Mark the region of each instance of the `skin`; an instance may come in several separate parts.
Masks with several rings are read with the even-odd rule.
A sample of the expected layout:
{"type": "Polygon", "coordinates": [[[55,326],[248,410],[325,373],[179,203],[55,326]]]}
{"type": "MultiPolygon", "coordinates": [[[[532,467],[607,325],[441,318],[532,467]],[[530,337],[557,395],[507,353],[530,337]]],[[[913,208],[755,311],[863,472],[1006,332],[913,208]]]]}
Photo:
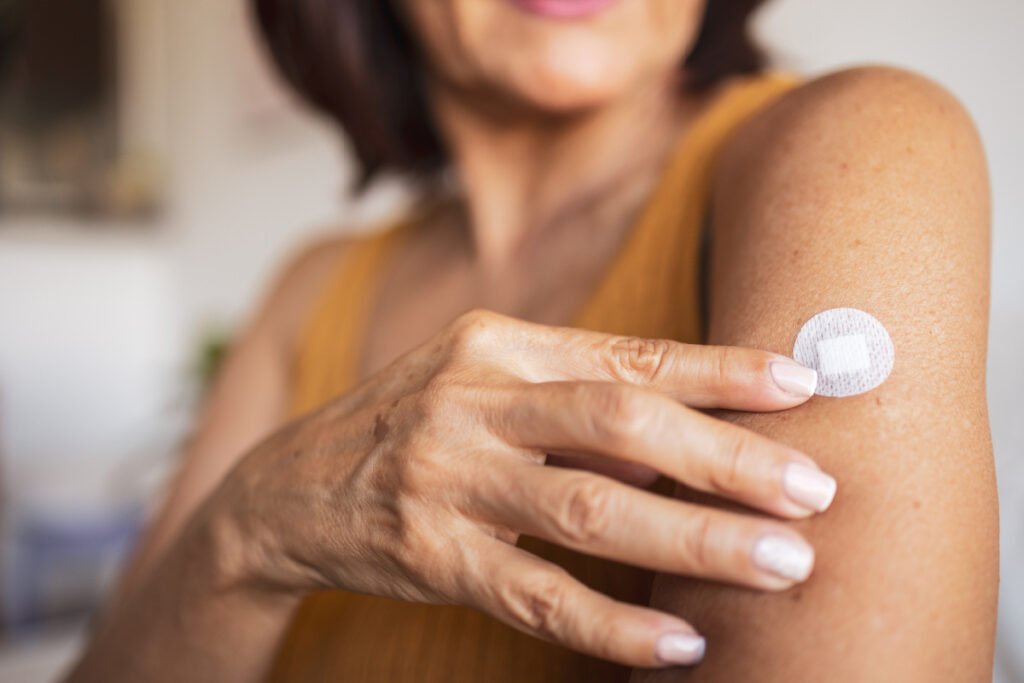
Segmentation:
{"type": "Polygon", "coordinates": [[[748,591],[663,575],[654,589],[653,604],[680,614],[710,635],[707,660],[693,672],[638,673],[633,680],[768,681],[991,681],[998,577],[997,501],[984,386],[988,299],[988,192],[985,162],[976,132],[962,107],[947,93],[920,77],[890,69],[861,69],[827,77],[801,88],[758,117],[733,140],[723,159],[715,202],[715,247],[712,262],[711,343],[737,343],[781,352],[791,344],[800,323],[821,310],[841,305],[867,310],[884,323],[896,346],[896,365],[886,384],[864,395],[840,399],[819,398],[781,416],[727,415],[726,419],[811,453],[840,480],[840,492],[830,514],[794,525],[810,539],[818,552],[816,574],[805,586],[765,600],[748,591]]]}
{"type": "Polygon", "coordinates": [[[707,101],[679,95],[675,68],[697,32],[700,4],[672,0],[633,0],[586,24],[531,19],[503,2],[406,0],[407,17],[428,55],[434,109],[463,183],[459,196],[437,204],[385,269],[366,334],[359,387],[284,427],[298,329],[345,244],[316,244],[289,265],[228,360],[183,460],[182,470],[72,680],[257,680],[264,674],[294,608],[309,591],[333,586],[413,600],[470,604],[528,632],[591,654],[677,678],[688,674],[657,657],[657,642],[665,634],[707,634],[709,659],[692,674],[708,680],[981,680],[990,668],[995,584],[995,500],[983,392],[988,220],[984,165],[971,124],[957,104],[936,86],[901,72],[862,69],[807,84],[758,117],[733,141],[719,169],[713,216],[712,342],[752,347],[688,347],[665,341],[625,339],[561,328],[603,271],[657,176],[670,145],[707,101]],[[779,390],[768,371],[787,351],[800,320],[837,304],[863,307],[884,321],[897,344],[897,370],[883,387],[861,398],[810,401],[779,390]],[[662,571],[650,608],[614,603],[512,545],[520,533],[535,534],[583,551],[662,571]],[[801,588],[755,567],[750,548],[767,534],[811,540],[823,564],[801,588]],[[823,516],[796,504],[781,484],[788,465],[818,461],[840,476],[837,509],[823,516]],[[638,487],[660,472],[708,495],[683,502],[658,498],[638,487]],[[541,467],[546,453],[573,467],[541,467]],[[709,417],[712,407],[742,411],[709,417]],[[725,498],[748,509],[720,509],[725,498]]]}

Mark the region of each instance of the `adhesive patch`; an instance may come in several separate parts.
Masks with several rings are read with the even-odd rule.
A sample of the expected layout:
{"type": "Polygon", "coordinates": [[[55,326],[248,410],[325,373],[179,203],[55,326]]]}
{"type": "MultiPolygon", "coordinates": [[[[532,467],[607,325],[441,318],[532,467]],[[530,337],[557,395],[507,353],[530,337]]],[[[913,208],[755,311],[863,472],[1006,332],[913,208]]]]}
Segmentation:
{"type": "Polygon", "coordinates": [[[798,335],[793,352],[795,360],[818,371],[819,375],[816,393],[823,396],[834,397],[852,396],[870,391],[883,383],[892,371],[895,356],[893,343],[888,333],[879,321],[865,312],[851,308],[836,308],[817,314],[804,324],[798,335]]]}
{"type": "Polygon", "coordinates": [[[854,372],[869,369],[871,365],[870,356],[864,334],[858,334],[821,340],[817,344],[818,361],[821,373],[828,376],[854,372]]]}

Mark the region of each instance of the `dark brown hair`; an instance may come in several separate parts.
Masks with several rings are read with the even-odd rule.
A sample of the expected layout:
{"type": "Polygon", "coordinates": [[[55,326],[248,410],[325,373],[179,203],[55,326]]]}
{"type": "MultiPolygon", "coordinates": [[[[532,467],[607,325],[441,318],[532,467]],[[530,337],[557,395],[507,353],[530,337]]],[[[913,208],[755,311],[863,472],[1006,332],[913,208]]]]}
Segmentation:
{"type": "MultiPolygon", "coordinates": [[[[341,125],[349,136],[361,166],[363,184],[381,171],[396,171],[426,176],[443,168],[448,157],[433,123],[415,43],[395,12],[391,0],[252,0],[259,26],[271,54],[285,79],[313,106],[341,125]]],[[[750,16],[764,0],[709,0],[698,39],[684,63],[688,88],[705,89],[731,75],[755,72],[763,66],[763,57],[751,40],[747,29],[750,16]]]]}

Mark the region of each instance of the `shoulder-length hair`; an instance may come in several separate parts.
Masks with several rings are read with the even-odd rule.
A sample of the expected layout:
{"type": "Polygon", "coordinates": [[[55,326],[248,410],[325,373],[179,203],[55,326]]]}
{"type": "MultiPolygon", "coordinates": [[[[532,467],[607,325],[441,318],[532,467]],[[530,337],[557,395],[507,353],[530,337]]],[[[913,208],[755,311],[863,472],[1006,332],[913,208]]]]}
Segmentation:
{"type": "MultiPolygon", "coordinates": [[[[432,118],[416,46],[388,0],[252,0],[259,29],[281,74],[307,102],[341,126],[349,136],[360,166],[362,186],[383,170],[429,177],[447,164],[447,154],[432,118]]],[[[703,23],[694,46],[680,67],[685,71],[687,87],[696,90],[706,89],[729,76],[760,71],[764,58],[751,39],[747,28],[751,14],[765,0],[708,0],[703,23]]]]}

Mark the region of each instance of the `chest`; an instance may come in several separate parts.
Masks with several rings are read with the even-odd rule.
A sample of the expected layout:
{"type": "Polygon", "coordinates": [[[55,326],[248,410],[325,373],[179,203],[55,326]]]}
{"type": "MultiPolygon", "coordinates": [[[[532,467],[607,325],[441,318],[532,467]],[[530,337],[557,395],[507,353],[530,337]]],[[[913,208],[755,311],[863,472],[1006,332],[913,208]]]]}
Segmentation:
{"type": "Polygon", "coordinates": [[[529,246],[502,268],[481,267],[469,256],[467,245],[434,245],[415,240],[406,245],[399,245],[383,264],[372,286],[367,289],[368,301],[366,321],[356,361],[356,376],[362,378],[377,372],[403,353],[424,342],[464,311],[480,308],[547,325],[573,325],[612,269],[630,234],[629,226],[590,231],[566,231],[529,246]]]}

